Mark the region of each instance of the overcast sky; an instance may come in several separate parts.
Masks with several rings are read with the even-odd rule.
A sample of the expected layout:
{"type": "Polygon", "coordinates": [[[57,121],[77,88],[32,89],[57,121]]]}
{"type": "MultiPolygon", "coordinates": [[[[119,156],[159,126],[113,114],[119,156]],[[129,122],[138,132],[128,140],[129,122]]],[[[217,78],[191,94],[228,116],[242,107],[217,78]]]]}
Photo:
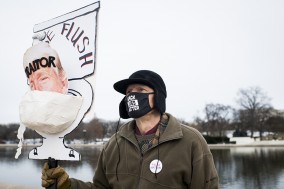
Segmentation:
{"type": "MultiPolygon", "coordinates": [[[[247,88],[253,86],[259,86],[271,99],[271,105],[277,109],[284,109],[284,5],[284,1],[278,0],[193,0],[142,0],[102,0],[98,18],[97,53],[97,61],[94,86],[95,92],[95,98],[93,108],[85,119],[90,119],[95,115],[99,118],[109,120],[115,120],[119,118],[118,105],[123,96],[113,90],[113,83],[121,79],[125,79],[133,72],[140,69],[149,69],[158,73],[163,77],[166,84],[168,93],[167,104],[167,112],[190,122],[196,116],[203,116],[203,109],[207,103],[219,103],[236,107],[237,92],[241,88],[247,88]]],[[[0,32],[1,52],[0,61],[1,93],[0,104],[1,108],[0,123],[19,123],[19,112],[18,108],[21,98],[27,90],[25,74],[22,65],[22,58],[24,53],[31,45],[34,25],[61,15],[95,2],[91,0],[25,0],[0,1],[0,19],[1,27],[0,32]]]]}

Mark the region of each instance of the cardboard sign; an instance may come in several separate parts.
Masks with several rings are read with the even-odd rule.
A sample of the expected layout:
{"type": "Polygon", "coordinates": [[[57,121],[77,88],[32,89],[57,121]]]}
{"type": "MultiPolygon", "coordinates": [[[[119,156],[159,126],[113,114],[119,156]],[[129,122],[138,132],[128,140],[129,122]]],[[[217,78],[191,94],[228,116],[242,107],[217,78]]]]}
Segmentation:
{"type": "Polygon", "coordinates": [[[34,37],[44,38],[40,40],[42,40],[49,43],[52,47],[56,49],[61,58],[62,64],[68,74],[68,78],[76,79],[83,78],[94,73],[95,68],[96,52],[96,42],[97,20],[97,16],[99,8],[99,2],[90,5],[69,13],[58,17],[54,19],[42,23],[34,25],[34,37]]]}
{"type": "Polygon", "coordinates": [[[50,157],[59,160],[80,160],[80,154],[73,149],[64,144],[64,136],[76,128],[90,108],[93,102],[94,94],[92,86],[85,78],[95,73],[96,58],[97,16],[100,6],[99,1],[71,12],[34,26],[33,47],[27,50],[24,57],[24,68],[31,90],[24,97],[20,105],[21,124],[33,129],[43,137],[43,141],[42,146],[34,148],[29,154],[29,159],[47,159],[50,157]]]}

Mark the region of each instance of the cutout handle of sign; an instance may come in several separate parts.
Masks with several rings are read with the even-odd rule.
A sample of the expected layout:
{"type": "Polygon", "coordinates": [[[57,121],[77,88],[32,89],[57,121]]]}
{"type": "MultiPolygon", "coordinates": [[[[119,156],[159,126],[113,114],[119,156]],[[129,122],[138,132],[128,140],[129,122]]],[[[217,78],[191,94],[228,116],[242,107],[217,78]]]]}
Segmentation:
{"type": "MultiPolygon", "coordinates": [[[[58,165],[58,160],[56,160],[53,158],[49,157],[48,160],[49,169],[50,168],[56,168],[58,165]]],[[[46,188],[47,189],[57,189],[57,181],[56,179],[55,183],[46,188]]]]}

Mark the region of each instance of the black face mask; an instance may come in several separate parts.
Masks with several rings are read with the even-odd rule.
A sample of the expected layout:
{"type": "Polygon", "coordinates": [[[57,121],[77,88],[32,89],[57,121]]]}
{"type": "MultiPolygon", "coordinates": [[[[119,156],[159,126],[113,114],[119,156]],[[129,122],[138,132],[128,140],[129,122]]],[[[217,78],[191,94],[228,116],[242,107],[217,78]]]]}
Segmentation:
{"type": "Polygon", "coordinates": [[[154,92],[150,93],[146,93],[130,92],[125,98],[126,109],[128,113],[129,117],[134,118],[138,118],[143,116],[152,110],[152,109],[149,104],[149,96],[150,94],[154,94],[154,92]]]}

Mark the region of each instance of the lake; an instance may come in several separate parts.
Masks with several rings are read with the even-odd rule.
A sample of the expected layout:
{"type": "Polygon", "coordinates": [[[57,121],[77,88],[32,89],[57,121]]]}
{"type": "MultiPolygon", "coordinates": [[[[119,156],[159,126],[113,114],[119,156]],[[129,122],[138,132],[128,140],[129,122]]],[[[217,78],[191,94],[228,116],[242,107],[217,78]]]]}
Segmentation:
{"type": "MultiPolygon", "coordinates": [[[[266,188],[280,189],[284,189],[284,147],[281,147],[235,147],[211,148],[215,163],[220,179],[220,188],[225,189],[268,189],[266,188]]],[[[41,182],[41,171],[44,161],[42,160],[28,160],[28,154],[32,147],[24,147],[20,156],[19,159],[14,159],[16,147],[0,147],[0,183],[11,183],[17,185],[22,185],[40,188],[41,182]]],[[[76,151],[81,152],[82,161],[77,162],[75,161],[60,161],[59,164],[65,168],[70,177],[78,178],[84,181],[91,181],[96,168],[96,164],[100,152],[99,148],[92,146],[88,146],[86,147],[75,147],[76,151]]]]}

